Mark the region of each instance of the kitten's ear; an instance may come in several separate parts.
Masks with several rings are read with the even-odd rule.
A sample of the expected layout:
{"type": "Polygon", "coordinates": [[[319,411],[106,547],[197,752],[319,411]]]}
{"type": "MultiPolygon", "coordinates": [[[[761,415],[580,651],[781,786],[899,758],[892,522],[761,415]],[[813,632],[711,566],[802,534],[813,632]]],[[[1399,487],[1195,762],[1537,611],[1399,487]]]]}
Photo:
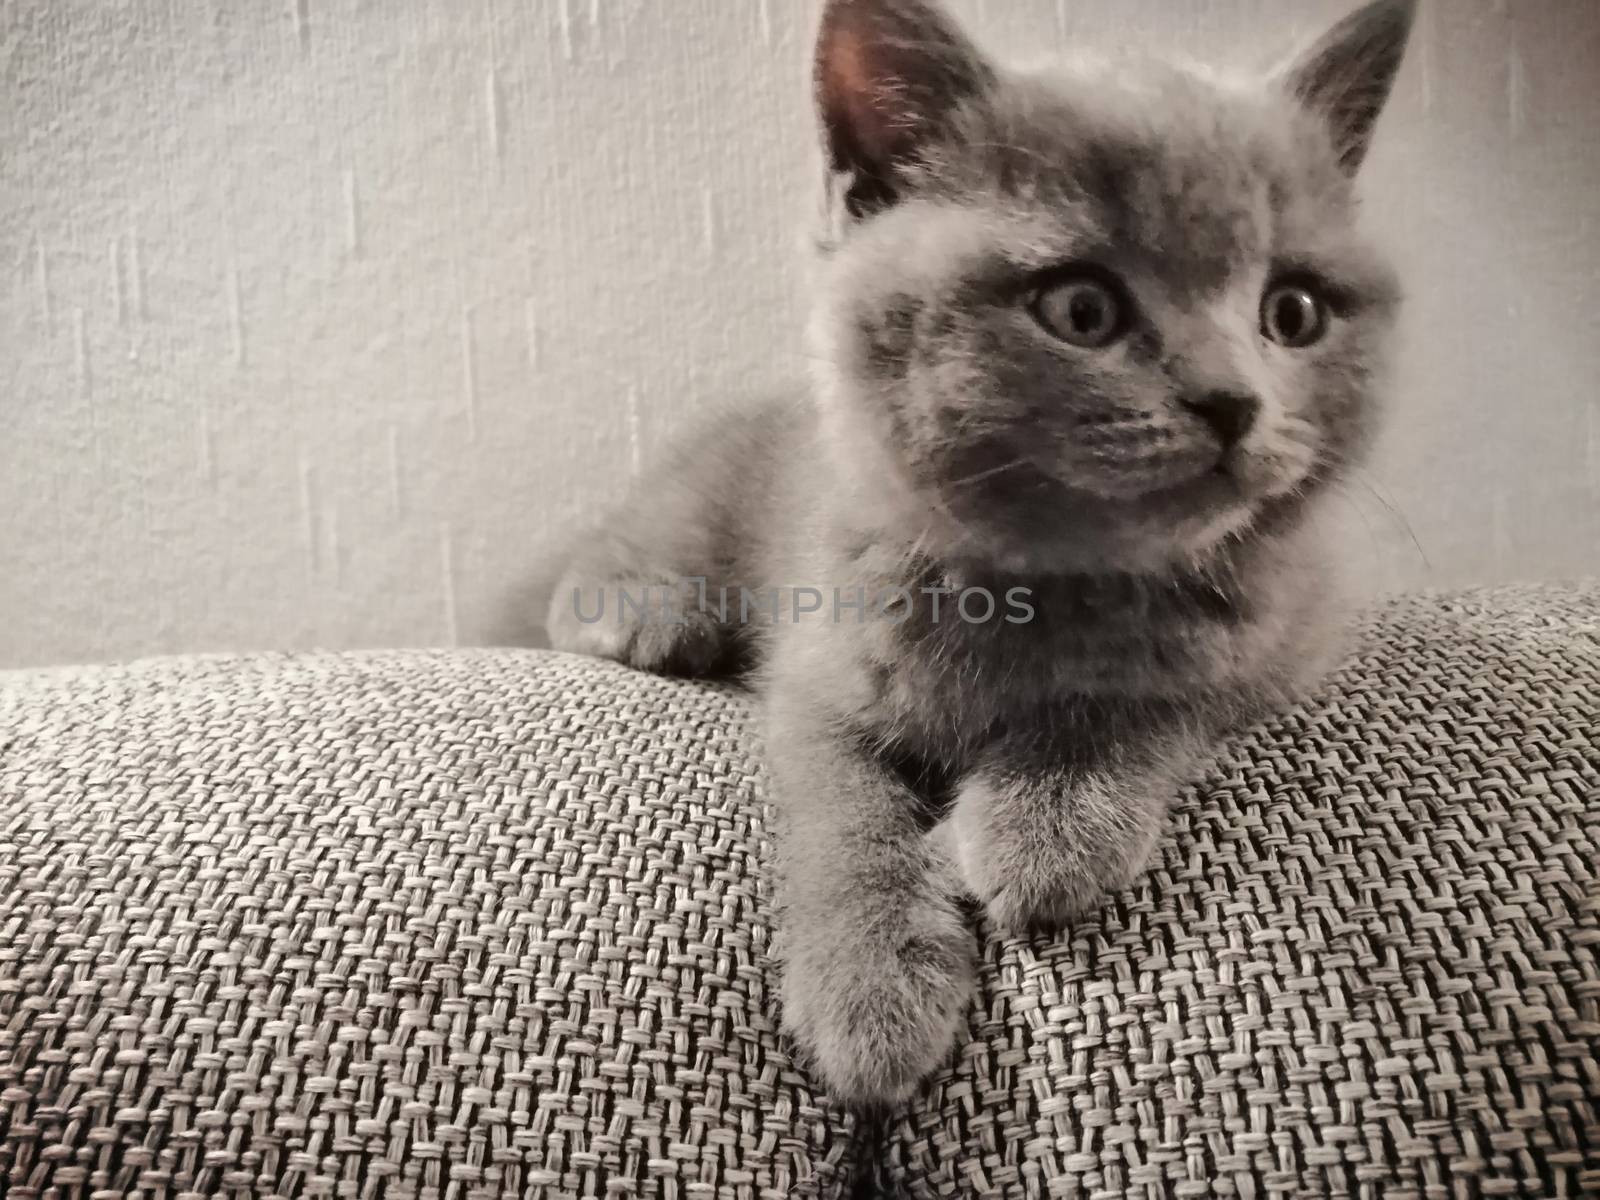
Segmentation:
{"type": "Polygon", "coordinates": [[[993,71],[956,25],[932,4],[919,0],[826,0],[817,46],[815,76],[817,101],[832,170],[853,177],[846,200],[852,215],[863,216],[893,203],[903,182],[902,168],[918,160],[921,149],[941,132],[955,107],[993,85],[993,71]]]}
{"type": "Polygon", "coordinates": [[[1416,9],[1416,0],[1374,0],[1342,20],[1279,74],[1280,84],[1328,123],[1336,152],[1346,173],[1353,176],[1363,162],[1375,127],[1403,59],[1416,9]]]}

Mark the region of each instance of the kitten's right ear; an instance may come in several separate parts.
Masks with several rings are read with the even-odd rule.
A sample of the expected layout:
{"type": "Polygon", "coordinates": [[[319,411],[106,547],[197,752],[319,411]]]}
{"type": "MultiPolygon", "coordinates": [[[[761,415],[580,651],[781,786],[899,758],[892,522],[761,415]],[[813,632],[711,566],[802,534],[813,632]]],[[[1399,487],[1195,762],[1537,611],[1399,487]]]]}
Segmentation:
{"type": "Polygon", "coordinates": [[[1334,149],[1346,174],[1354,175],[1364,159],[1377,121],[1387,101],[1404,55],[1416,14],[1417,0],[1372,0],[1342,20],[1278,75],[1280,83],[1299,101],[1323,118],[1332,136],[1334,149]]]}
{"type": "Polygon", "coordinates": [[[944,13],[923,0],[827,0],[817,44],[815,75],[817,101],[832,170],[851,176],[846,203],[852,215],[862,217],[892,204],[904,183],[904,168],[920,159],[922,149],[942,132],[956,107],[989,88],[996,77],[982,56],[944,13]]]}

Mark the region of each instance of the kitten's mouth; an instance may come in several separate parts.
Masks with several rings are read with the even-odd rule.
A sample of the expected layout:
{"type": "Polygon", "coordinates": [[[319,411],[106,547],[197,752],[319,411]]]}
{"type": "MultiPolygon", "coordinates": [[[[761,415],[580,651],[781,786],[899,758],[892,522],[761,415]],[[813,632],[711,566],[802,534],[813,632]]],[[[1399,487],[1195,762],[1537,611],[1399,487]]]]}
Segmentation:
{"type": "Polygon", "coordinates": [[[1247,500],[1251,494],[1250,473],[1237,450],[1227,450],[1212,458],[1193,463],[1187,470],[1150,480],[1152,486],[1125,497],[1133,504],[1150,503],[1160,505],[1170,502],[1194,506],[1209,503],[1227,503],[1247,500]]]}
{"type": "Polygon", "coordinates": [[[1233,465],[1224,459],[1196,475],[1178,482],[1157,487],[1137,498],[1134,502],[1158,507],[1179,506],[1186,510],[1194,510],[1205,507],[1229,507],[1249,500],[1249,493],[1244,482],[1233,465]]]}
{"type": "Polygon", "coordinates": [[[1239,500],[1247,499],[1250,493],[1246,479],[1235,456],[1230,453],[1222,456],[1204,478],[1215,487],[1226,489],[1239,500]]]}
{"type": "Polygon", "coordinates": [[[1158,549],[1175,540],[1187,546],[1213,540],[1216,531],[1233,529],[1251,521],[1257,508],[1282,489],[1269,463],[1236,446],[1165,463],[1140,474],[1105,474],[1081,466],[1075,472],[1066,465],[1006,461],[1006,470],[985,470],[954,488],[931,482],[925,485],[958,540],[986,542],[994,539],[1036,552],[1065,538],[1079,548],[1091,542],[1120,555],[1130,546],[1158,549]]]}

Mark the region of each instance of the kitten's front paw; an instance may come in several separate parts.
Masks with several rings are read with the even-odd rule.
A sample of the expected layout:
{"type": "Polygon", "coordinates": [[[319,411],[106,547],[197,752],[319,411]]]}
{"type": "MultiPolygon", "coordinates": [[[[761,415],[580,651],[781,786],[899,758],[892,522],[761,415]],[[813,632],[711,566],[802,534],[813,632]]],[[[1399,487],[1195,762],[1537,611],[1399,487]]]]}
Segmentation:
{"type": "Polygon", "coordinates": [[[902,1102],[949,1057],[965,1024],[973,988],[974,939],[954,904],[931,900],[907,908],[893,928],[848,927],[849,915],[841,911],[787,932],[782,993],[784,1024],[802,1048],[833,1099],[863,1109],[886,1109],[902,1102]]]}
{"type": "Polygon", "coordinates": [[[948,819],[934,834],[955,863],[965,883],[997,928],[1020,935],[1054,931],[1098,909],[1109,896],[1127,888],[1142,874],[1160,840],[1166,803],[1141,792],[1130,792],[1109,779],[1081,778],[1062,790],[1029,783],[997,784],[977,777],[965,785],[948,819]]]}
{"type": "Polygon", "coordinates": [[[693,589],[676,588],[669,594],[668,585],[640,580],[602,583],[570,575],[561,582],[552,598],[546,626],[553,649],[611,659],[639,669],[667,674],[700,675],[712,672],[724,658],[729,633],[710,613],[702,611],[693,589]]]}

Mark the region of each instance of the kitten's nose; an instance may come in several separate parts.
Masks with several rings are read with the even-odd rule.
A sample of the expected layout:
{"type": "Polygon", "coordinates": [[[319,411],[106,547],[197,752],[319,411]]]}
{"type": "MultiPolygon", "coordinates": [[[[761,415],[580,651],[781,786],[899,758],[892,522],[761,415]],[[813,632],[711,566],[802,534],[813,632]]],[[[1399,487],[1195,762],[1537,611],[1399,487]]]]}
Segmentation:
{"type": "Polygon", "coordinates": [[[1245,439],[1253,426],[1260,408],[1259,398],[1248,392],[1218,389],[1196,393],[1182,398],[1183,405],[1207,422],[1230,448],[1245,439]]]}

